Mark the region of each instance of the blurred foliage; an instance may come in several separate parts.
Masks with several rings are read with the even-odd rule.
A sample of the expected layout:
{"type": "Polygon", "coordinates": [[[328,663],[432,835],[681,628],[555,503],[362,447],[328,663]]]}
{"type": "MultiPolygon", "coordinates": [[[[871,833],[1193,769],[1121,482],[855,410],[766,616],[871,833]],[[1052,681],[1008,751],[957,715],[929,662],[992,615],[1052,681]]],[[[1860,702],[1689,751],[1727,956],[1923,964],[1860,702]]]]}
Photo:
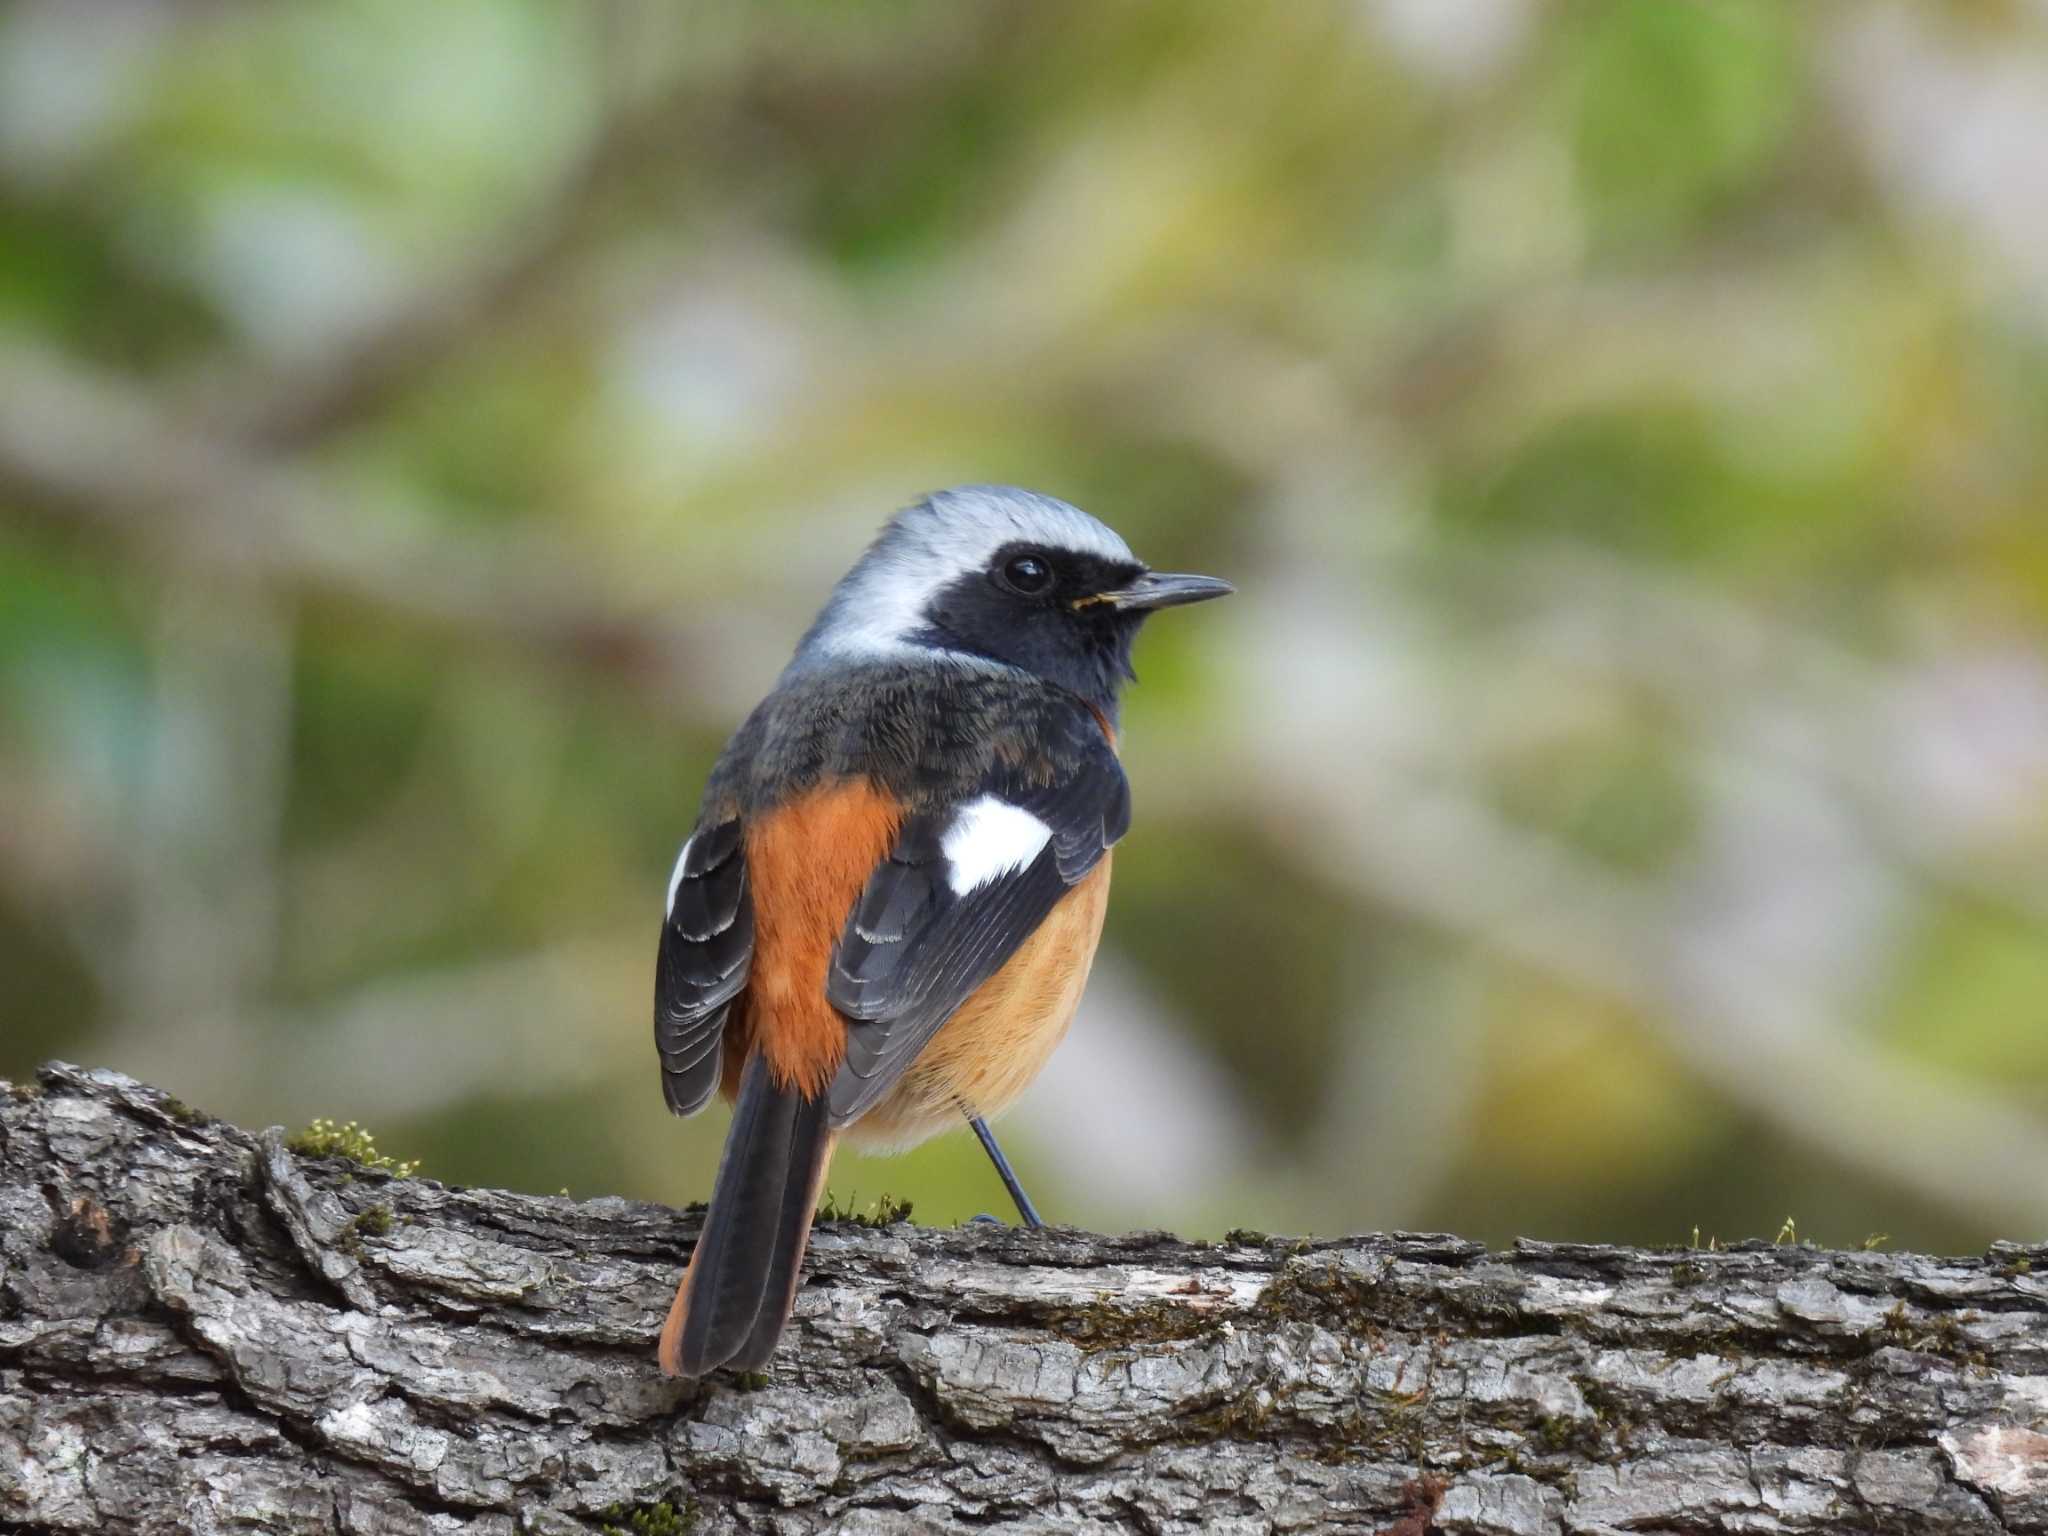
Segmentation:
{"type": "MultiPolygon", "coordinates": [[[[706,1190],[723,1124],[662,1115],[645,1027],[658,897],[708,767],[835,577],[891,508],[941,483],[1011,479],[1089,506],[1162,566],[1227,573],[1243,595],[1147,634],[1126,730],[1139,819],[1119,858],[1105,963],[1072,1037],[1005,1135],[1040,1204],[1065,1219],[1191,1230],[1447,1226],[1484,1238],[1729,1239],[1777,1231],[1940,1248],[2041,1233],[2048,1195],[2013,1176],[2048,1153],[2048,28],[2040,0],[1940,5],[1874,0],[1376,0],[1295,6],[867,3],[121,3],[22,0],[0,12],[0,1043],[0,1074],[54,1055],[120,1066],[247,1124],[360,1117],[445,1179],[687,1201],[706,1190]]],[[[895,1191],[931,1221],[1002,1207],[978,1149],[964,1136],[834,1169],[842,1207],[895,1191]]]]}

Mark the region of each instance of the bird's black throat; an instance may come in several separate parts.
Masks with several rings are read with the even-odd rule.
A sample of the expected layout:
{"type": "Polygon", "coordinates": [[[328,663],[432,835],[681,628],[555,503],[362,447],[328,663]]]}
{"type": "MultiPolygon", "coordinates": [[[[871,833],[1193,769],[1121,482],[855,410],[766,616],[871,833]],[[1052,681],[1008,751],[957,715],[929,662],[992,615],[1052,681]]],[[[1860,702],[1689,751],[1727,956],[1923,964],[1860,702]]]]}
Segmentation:
{"type": "Polygon", "coordinates": [[[1079,695],[1114,720],[1123,683],[1134,679],[1132,647],[1146,613],[1120,609],[1112,603],[1086,601],[1092,596],[1121,589],[1143,573],[1143,566],[1060,550],[1050,554],[1060,579],[1048,595],[1031,597],[1006,590],[986,572],[966,573],[939,589],[925,608],[926,625],[907,638],[937,650],[972,654],[1024,670],[1079,695]]]}

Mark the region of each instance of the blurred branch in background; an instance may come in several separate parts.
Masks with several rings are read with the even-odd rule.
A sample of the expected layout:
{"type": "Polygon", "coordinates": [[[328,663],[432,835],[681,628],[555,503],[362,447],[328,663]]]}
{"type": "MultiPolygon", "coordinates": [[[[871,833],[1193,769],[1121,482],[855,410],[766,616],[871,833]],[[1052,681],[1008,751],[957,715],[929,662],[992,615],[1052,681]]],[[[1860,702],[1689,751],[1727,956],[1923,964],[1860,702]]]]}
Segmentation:
{"type": "MultiPolygon", "coordinates": [[[[1139,831],[1119,854],[1111,946],[1079,1027],[1017,1119],[1059,1213],[1109,1226],[1425,1227],[1640,1241],[1800,1230],[1959,1247],[2048,1225],[2048,1195],[2010,1173],[2048,1158],[2048,264],[2007,190],[2032,185],[2048,123],[2048,51],[2027,8],[1484,3],[1287,8],[507,6],[398,9],[77,7],[45,1],[0,16],[0,968],[0,1073],[54,1054],[107,1060],[243,1120],[364,1118],[453,1179],[684,1197],[702,1192],[719,1127],[666,1120],[642,1059],[653,906],[713,751],[777,668],[825,585],[895,503],[955,479],[1033,482],[1100,511],[1160,563],[1226,571],[1244,594],[1211,623],[1146,638],[1126,737],[1139,831]]],[[[972,1146],[840,1174],[943,1219],[993,1203],[972,1146]]]]}
{"type": "Polygon", "coordinates": [[[605,212],[634,181],[656,173],[714,105],[703,101],[704,76],[669,64],[665,77],[650,83],[630,80],[632,60],[615,57],[631,45],[633,6],[603,6],[618,37],[608,38],[598,93],[602,117],[557,184],[511,226],[478,237],[476,255],[442,279],[393,302],[390,312],[346,344],[241,390],[243,398],[216,409],[234,434],[270,450],[302,449],[374,416],[443,361],[474,344],[571,278],[570,267],[593,248],[605,212]]]}
{"type": "Polygon", "coordinates": [[[689,681],[715,620],[688,627],[665,617],[621,613],[613,596],[553,537],[486,541],[435,532],[403,509],[323,486],[314,470],[243,448],[157,406],[146,392],[43,351],[0,347],[0,482],[16,511],[89,525],[155,562],[193,567],[231,582],[365,605],[462,643],[511,644],[544,662],[578,664],[616,675],[675,704],[695,696],[689,681]]]}

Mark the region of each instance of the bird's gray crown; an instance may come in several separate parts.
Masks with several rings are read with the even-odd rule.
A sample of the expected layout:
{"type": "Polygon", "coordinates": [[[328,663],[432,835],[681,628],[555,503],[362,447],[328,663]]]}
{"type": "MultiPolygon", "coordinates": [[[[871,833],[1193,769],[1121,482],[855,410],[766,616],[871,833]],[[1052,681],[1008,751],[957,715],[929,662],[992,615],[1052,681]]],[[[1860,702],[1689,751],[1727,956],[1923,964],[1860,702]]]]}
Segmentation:
{"type": "Polygon", "coordinates": [[[935,594],[964,575],[984,570],[1000,549],[1016,543],[1088,555],[1111,562],[1139,564],[1122,538],[1094,517],[1059,499],[1010,486],[968,485],[936,492],[894,516],[859,561],[839,583],[797,651],[796,667],[816,659],[850,660],[892,657],[929,650],[911,639],[927,626],[926,608],[935,594]]]}

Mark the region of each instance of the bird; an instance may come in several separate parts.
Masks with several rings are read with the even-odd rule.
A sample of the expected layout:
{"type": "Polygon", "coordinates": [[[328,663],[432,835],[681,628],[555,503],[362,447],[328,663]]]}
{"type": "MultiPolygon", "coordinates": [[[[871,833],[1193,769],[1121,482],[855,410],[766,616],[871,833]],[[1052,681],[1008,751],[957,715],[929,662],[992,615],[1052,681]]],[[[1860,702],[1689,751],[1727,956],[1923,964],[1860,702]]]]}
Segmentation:
{"type": "Polygon", "coordinates": [[[765,1368],[785,1327],[829,1161],[840,1138],[898,1151],[964,1122],[974,1129],[1028,1227],[1042,1224],[986,1123],[1021,1094],[1067,1031],[1087,980],[1104,920],[1113,847],[1131,824],[1130,788],[1119,759],[1119,705],[1139,627],[1152,612],[1230,594],[1220,578],[1153,572],[1110,527],[1065,501],[1011,486],[964,485],[932,494],[898,512],[835,587],[774,686],[722,749],[670,877],[656,966],[654,1022],[665,1104],[677,1115],[695,1114],[719,1091],[735,1105],[700,1233],[659,1339],[660,1369],[682,1379],[765,1368]]]}

